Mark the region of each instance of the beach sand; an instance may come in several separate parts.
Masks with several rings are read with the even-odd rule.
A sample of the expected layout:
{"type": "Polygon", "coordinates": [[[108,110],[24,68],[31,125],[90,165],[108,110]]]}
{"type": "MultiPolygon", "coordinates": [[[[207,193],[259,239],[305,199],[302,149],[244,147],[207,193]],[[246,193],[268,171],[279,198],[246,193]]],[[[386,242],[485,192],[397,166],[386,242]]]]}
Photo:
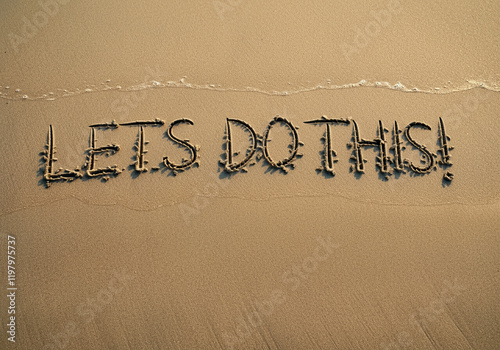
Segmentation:
{"type": "Polygon", "coordinates": [[[0,252],[2,349],[497,349],[500,342],[499,267],[500,215],[498,174],[500,51],[500,4],[494,1],[482,3],[377,1],[343,4],[321,1],[311,5],[276,2],[224,0],[201,2],[43,2],[1,4],[0,112],[1,150],[0,252]],[[8,250],[15,252],[15,285],[8,285],[8,250]],[[227,164],[240,162],[255,147],[255,154],[246,166],[232,168],[227,164]],[[15,315],[15,343],[9,340],[10,316],[15,315]],[[281,168],[271,165],[289,157],[294,161],[281,168]],[[15,314],[9,314],[12,299],[6,296],[15,291],[15,314]],[[397,152],[401,152],[401,172],[395,171],[397,152]],[[338,119],[328,129],[322,118],[338,119]],[[109,145],[107,157],[95,149],[109,145]],[[278,115],[291,124],[272,122],[278,115]]]}

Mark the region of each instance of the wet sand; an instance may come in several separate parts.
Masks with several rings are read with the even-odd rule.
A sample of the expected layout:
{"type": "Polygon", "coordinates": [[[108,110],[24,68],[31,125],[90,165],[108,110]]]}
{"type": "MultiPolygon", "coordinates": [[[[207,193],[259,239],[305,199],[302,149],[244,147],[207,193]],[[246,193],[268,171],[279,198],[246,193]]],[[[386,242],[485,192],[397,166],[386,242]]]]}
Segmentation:
{"type": "Polygon", "coordinates": [[[0,210],[2,291],[8,295],[8,237],[15,236],[15,343],[8,340],[9,298],[1,298],[2,348],[47,349],[496,349],[500,341],[499,274],[499,163],[495,146],[499,141],[499,4],[492,2],[477,3],[381,1],[335,4],[323,2],[312,5],[221,0],[212,2],[78,3],[69,1],[2,5],[2,63],[0,67],[1,159],[0,210]]]}

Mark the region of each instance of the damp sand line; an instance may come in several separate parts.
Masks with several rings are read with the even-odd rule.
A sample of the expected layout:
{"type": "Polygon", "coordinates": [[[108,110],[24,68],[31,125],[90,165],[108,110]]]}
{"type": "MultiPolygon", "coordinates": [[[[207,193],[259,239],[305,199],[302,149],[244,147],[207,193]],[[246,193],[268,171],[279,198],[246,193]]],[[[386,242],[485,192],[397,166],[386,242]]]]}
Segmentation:
{"type": "MultiPolygon", "coordinates": [[[[367,205],[374,205],[386,207],[396,206],[413,207],[431,207],[460,206],[469,206],[476,207],[489,206],[497,203],[497,199],[478,203],[472,203],[460,201],[451,201],[435,203],[421,202],[379,202],[375,200],[360,199],[338,193],[322,193],[306,194],[296,193],[292,195],[272,195],[264,197],[247,197],[240,195],[213,195],[197,194],[198,197],[210,199],[251,201],[257,203],[272,201],[277,201],[286,200],[294,198],[323,198],[330,197],[367,205]]],[[[165,208],[171,208],[187,201],[193,196],[188,196],[182,199],[148,206],[140,207],[126,204],[122,202],[100,203],[72,194],[59,198],[13,208],[0,213],[0,217],[8,216],[15,213],[33,208],[42,207],[47,207],[62,201],[75,200],[88,206],[107,207],[111,207],[115,206],[138,212],[151,212],[165,208]]]]}

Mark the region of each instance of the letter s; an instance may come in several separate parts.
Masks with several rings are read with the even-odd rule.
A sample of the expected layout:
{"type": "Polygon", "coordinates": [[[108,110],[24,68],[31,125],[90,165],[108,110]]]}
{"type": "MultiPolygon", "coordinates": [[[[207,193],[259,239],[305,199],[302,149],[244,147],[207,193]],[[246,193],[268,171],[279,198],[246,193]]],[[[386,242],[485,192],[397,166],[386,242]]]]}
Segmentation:
{"type": "Polygon", "coordinates": [[[174,171],[182,171],[187,169],[195,163],[197,162],[198,156],[199,147],[193,145],[189,143],[187,139],[183,140],[178,138],[172,134],[172,128],[176,125],[182,123],[186,123],[191,125],[195,124],[191,120],[183,118],[185,119],[180,119],[176,120],[170,124],[167,130],[167,134],[170,139],[174,142],[185,147],[190,151],[191,155],[190,159],[186,162],[182,162],[181,164],[175,164],[170,161],[167,156],[163,158],[164,165],[168,168],[174,171]]]}
{"type": "Polygon", "coordinates": [[[421,145],[412,138],[410,134],[410,129],[413,127],[420,127],[426,130],[431,130],[431,127],[424,123],[420,122],[411,122],[405,129],[405,135],[407,139],[414,147],[418,149],[423,153],[425,164],[423,167],[418,167],[411,163],[410,164],[410,169],[416,173],[422,174],[429,173],[434,165],[434,158],[431,152],[427,149],[425,145],[421,145]]]}

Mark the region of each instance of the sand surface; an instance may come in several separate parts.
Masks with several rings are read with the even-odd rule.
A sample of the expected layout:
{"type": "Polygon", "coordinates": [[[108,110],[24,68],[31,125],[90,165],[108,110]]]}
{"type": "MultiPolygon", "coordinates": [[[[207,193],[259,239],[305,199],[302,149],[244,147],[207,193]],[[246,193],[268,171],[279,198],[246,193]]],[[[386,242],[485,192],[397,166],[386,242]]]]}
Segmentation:
{"type": "Polygon", "coordinates": [[[0,7],[1,48],[0,83],[0,195],[0,276],[3,296],[0,300],[1,349],[496,349],[500,343],[500,223],[499,186],[500,27],[498,2],[366,1],[302,3],[224,0],[216,1],[83,2],[79,1],[4,3],[0,7]],[[10,315],[15,317],[15,342],[9,341],[10,315]],[[9,275],[8,262],[15,260],[15,280],[9,275]],[[11,310],[10,292],[15,292],[15,314],[11,310]]]}

